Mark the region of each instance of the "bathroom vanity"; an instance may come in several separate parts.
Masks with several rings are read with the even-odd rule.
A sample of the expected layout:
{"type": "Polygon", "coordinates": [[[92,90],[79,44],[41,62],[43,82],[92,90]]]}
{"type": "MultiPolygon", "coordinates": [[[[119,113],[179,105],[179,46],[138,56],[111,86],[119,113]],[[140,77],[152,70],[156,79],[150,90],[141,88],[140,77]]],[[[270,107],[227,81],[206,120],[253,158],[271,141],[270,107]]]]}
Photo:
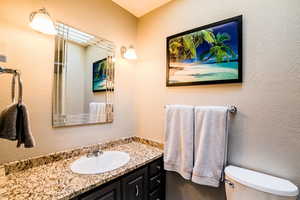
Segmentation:
{"type": "Polygon", "coordinates": [[[7,163],[0,167],[5,170],[5,183],[1,185],[0,199],[5,199],[14,200],[18,199],[35,200],[49,199],[56,200],[66,200],[70,199],[77,200],[165,200],[165,173],[163,169],[163,162],[162,158],[163,154],[162,145],[142,138],[134,137],[130,137],[89,146],[51,154],[19,161],[7,163]],[[76,161],[96,149],[104,151],[117,151],[126,152],[130,157],[129,162],[120,168],[110,171],[98,174],[82,174],[74,173],[69,166],[76,161]]]}
{"type": "Polygon", "coordinates": [[[96,188],[76,197],[72,200],[147,200],[165,200],[165,174],[163,169],[163,165],[162,156],[150,163],[120,177],[102,186],[96,188]]]}

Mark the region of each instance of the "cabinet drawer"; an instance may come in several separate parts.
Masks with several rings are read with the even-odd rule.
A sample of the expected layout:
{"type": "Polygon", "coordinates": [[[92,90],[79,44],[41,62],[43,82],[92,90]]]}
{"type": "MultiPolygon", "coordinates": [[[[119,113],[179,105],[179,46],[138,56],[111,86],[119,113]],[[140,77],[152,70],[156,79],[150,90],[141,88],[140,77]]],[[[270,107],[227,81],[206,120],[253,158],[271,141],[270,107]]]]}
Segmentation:
{"type": "Polygon", "coordinates": [[[158,174],[159,173],[163,170],[163,159],[161,159],[163,158],[159,159],[150,164],[149,169],[149,173],[150,177],[151,177],[158,174]]]}
{"type": "Polygon", "coordinates": [[[156,190],[149,194],[149,200],[163,200],[162,197],[161,189],[160,188],[156,190]]]}
{"type": "Polygon", "coordinates": [[[150,187],[149,185],[150,191],[152,191],[156,188],[161,186],[162,181],[162,177],[161,174],[159,174],[151,178],[150,179],[150,187]]]}

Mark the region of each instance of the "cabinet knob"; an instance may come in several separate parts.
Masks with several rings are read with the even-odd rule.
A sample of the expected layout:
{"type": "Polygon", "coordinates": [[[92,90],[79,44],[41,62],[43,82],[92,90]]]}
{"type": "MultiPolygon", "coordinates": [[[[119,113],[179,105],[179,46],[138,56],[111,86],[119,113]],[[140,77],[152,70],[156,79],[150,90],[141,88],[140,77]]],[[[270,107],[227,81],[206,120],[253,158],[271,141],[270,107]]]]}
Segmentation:
{"type": "Polygon", "coordinates": [[[137,184],[136,186],[136,194],[135,194],[137,198],[139,195],[139,188],[137,184]]]}
{"type": "Polygon", "coordinates": [[[157,164],[156,169],[161,170],[161,166],[159,164],[158,166],[157,164]]]}

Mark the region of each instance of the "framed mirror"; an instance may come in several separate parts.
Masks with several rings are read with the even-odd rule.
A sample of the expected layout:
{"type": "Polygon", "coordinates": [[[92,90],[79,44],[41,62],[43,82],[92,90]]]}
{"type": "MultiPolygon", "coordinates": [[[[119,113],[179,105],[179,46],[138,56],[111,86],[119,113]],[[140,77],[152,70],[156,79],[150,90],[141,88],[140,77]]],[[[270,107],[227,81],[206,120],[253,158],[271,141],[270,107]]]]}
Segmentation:
{"type": "Polygon", "coordinates": [[[113,42],[82,31],[73,27],[57,21],[56,26],[58,34],[55,39],[55,51],[54,72],[53,95],[52,122],[53,127],[59,127],[90,124],[109,123],[113,122],[113,103],[114,81],[114,64],[115,46],[113,42]]]}

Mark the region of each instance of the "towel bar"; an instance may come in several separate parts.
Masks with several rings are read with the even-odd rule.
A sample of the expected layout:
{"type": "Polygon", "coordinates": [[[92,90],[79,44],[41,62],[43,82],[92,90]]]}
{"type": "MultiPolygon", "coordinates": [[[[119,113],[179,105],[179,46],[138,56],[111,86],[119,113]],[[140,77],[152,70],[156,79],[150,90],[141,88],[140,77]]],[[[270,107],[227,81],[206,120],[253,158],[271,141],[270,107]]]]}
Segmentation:
{"type": "MultiPolygon", "coordinates": [[[[234,114],[235,113],[237,112],[237,107],[235,106],[230,106],[228,110],[229,110],[229,112],[234,114]]],[[[166,106],[163,107],[166,108],[166,106]]]]}
{"type": "Polygon", "coordinates": [[[3,73],[18,74],[20,74],[18,70],[6,68],[0,66],[0,74],[3,73]]]}

